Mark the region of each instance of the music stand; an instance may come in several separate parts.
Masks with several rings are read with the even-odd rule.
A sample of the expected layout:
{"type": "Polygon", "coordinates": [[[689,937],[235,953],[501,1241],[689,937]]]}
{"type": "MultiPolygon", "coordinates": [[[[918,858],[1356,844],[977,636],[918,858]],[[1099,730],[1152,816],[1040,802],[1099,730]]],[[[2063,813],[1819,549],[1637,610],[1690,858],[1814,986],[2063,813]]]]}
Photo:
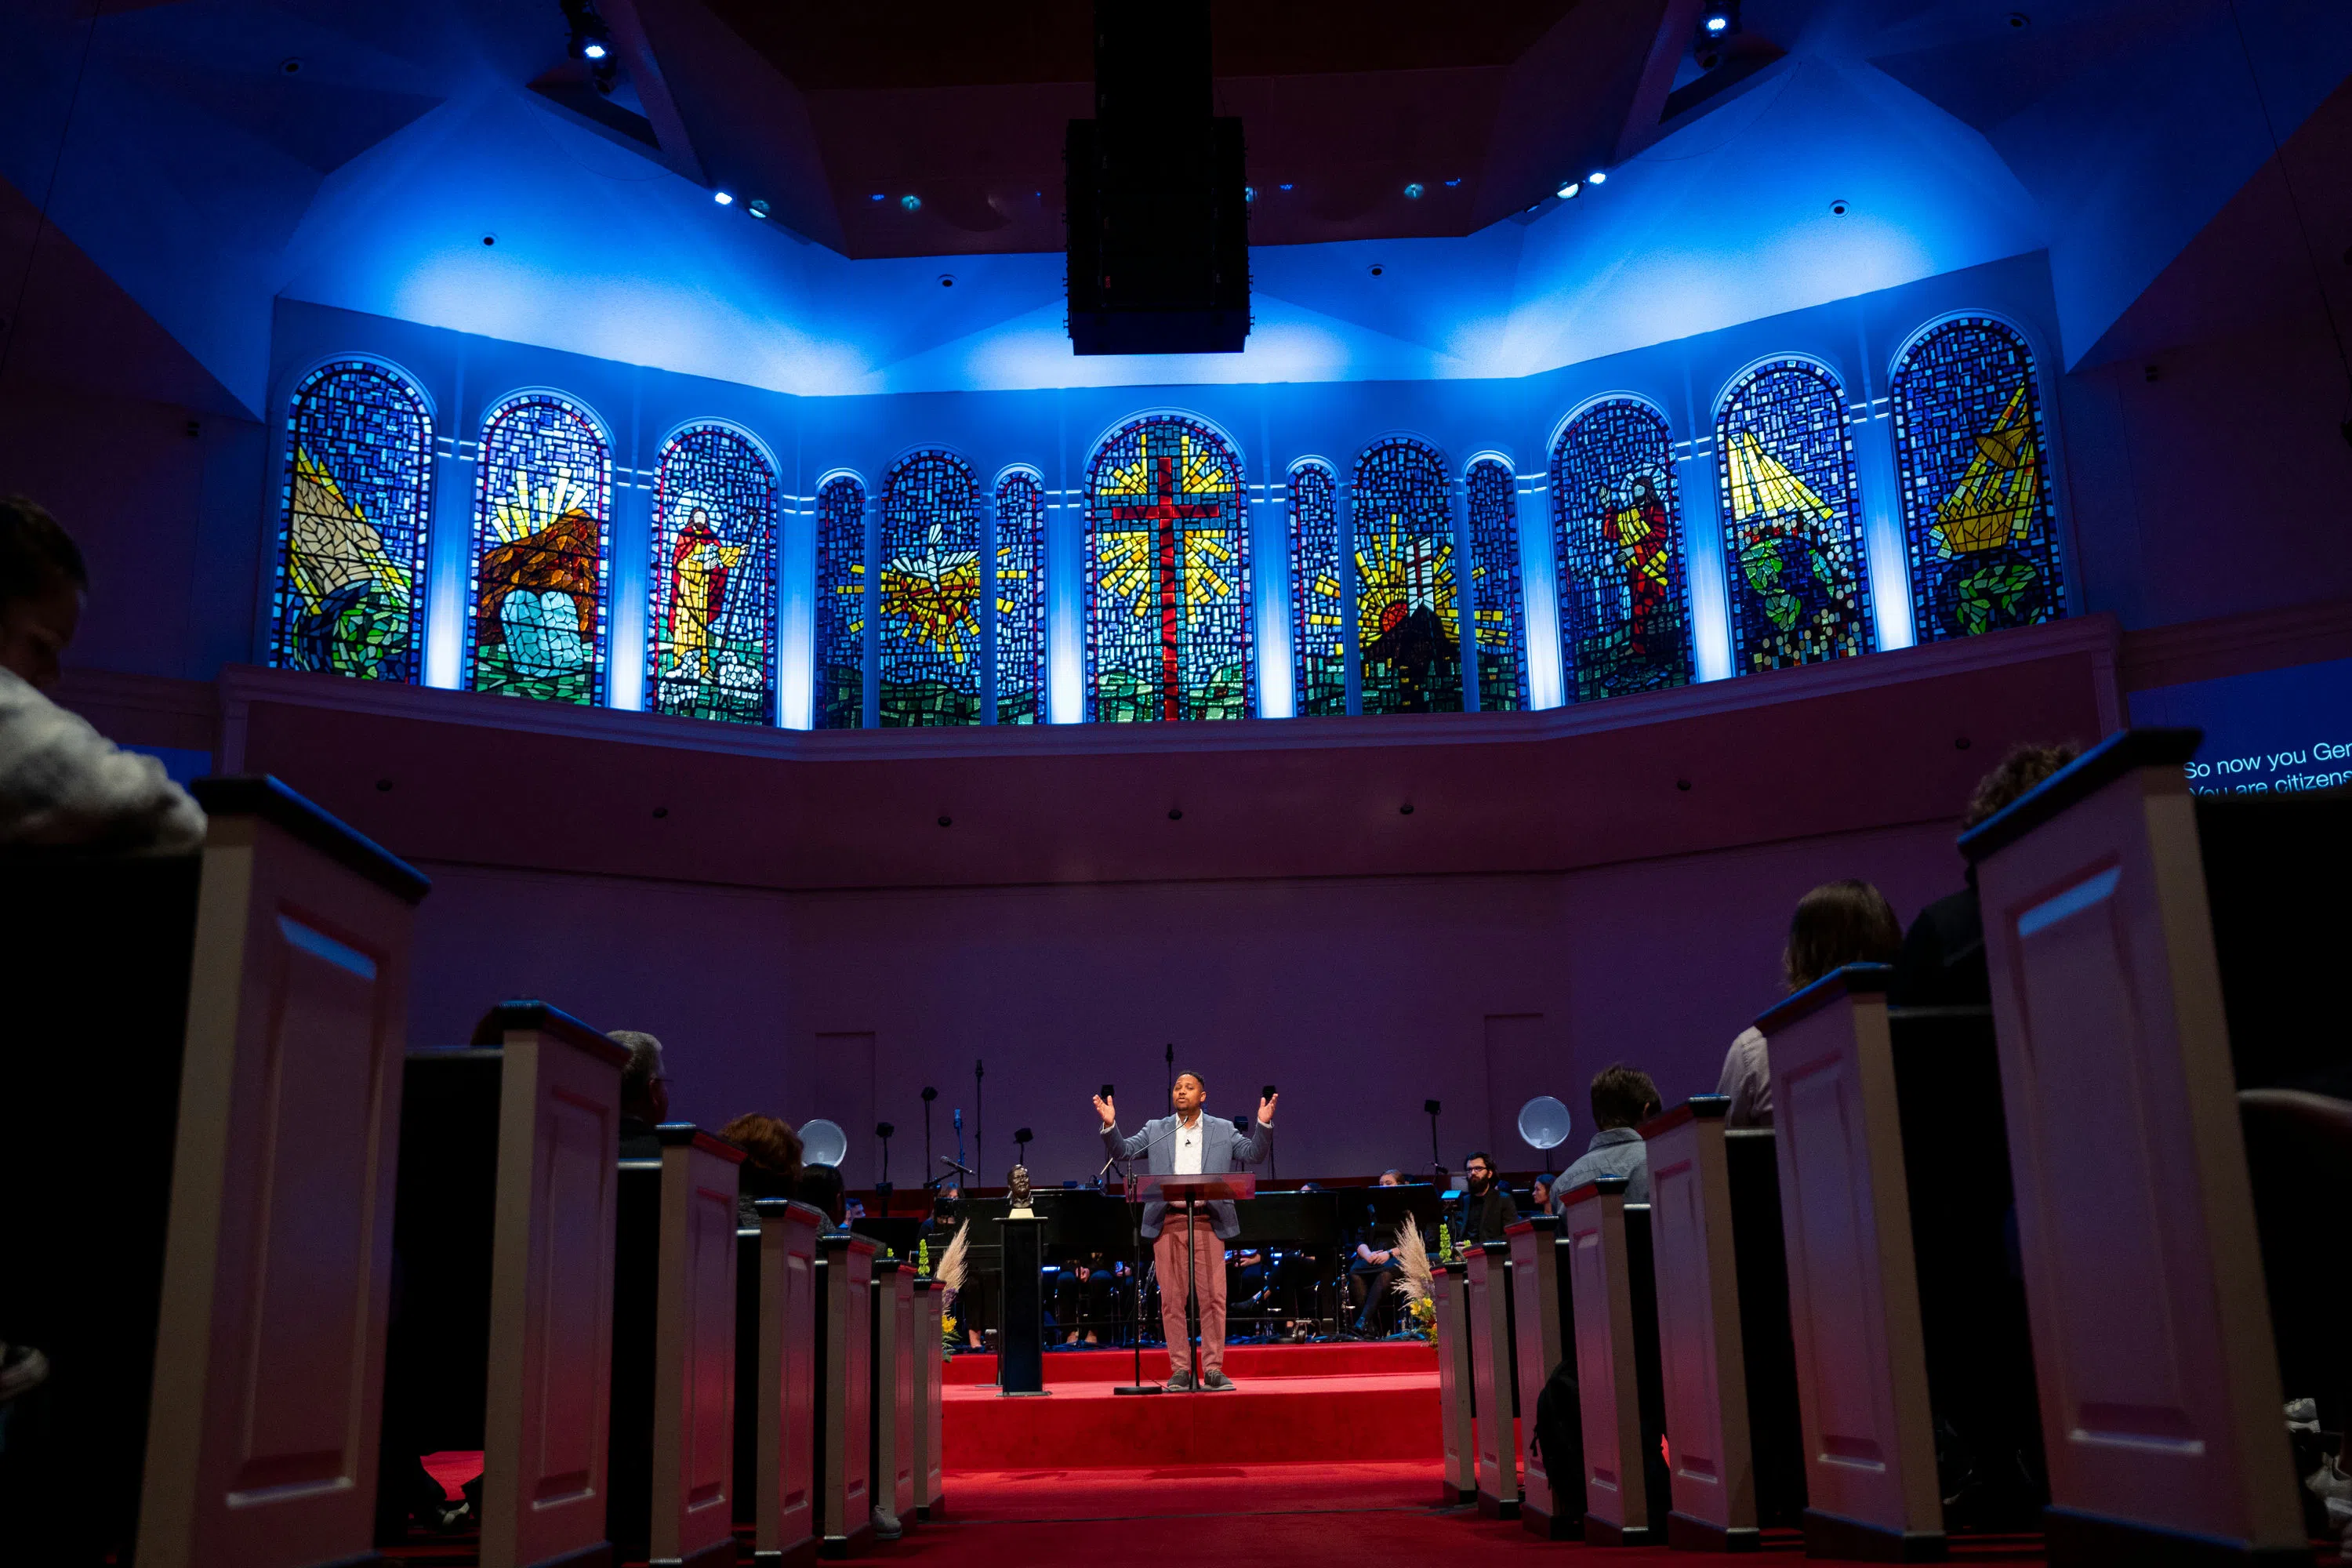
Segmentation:
{"type": "MultiPolygon", "coordinates": [[[[1183,1201],[1187,1221],[1187,1301],[1193,1325],[1191,1336],[1192,1392],[1202,1392],[1199,1361],[1197,1256],[1197,1204],[1215,1200],[1246,1201],[1255,1196],[1255,1177],[1248,1173],[1228,1173],[1191,1174],[1147,1175],[1134,1179],[1139,1200],[1183,1201]]],[[[1164,1299],[1166,1281],[1160,1281],[1164,1299]]]]}

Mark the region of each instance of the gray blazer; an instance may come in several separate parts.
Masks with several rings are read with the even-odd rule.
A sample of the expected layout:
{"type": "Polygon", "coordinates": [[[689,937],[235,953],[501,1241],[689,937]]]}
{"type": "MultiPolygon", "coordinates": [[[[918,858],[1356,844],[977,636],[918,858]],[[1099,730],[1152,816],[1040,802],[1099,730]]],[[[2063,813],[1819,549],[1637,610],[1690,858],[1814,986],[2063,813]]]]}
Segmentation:
{"type": "MultiPolygon", "coordinates": [[[[1270,1152],[1273,1128],[1250,1118],[1247,1136],[1236,1132],[1233,1120],[1202,1111],[1202,1173],[1223,1173],[1263,1162],[1270,1152]]],[[[1177,1117],[1172,1114],[1150,1121],[1133,1137],[1125,1137],[1114,1127],[1103,1129],[1101,1134],[1108,1154],[1125,1163],[1148,1156],[1150,1174],[1172,1175],[1177,1117]]],[[[1238,1221],[1233,1201],[1216,1200],[1206,1204],[1216,1237],[1230,1241],[1238,1234],[1238,1221]]],[[[1155,1200],[1145,1205],[1141,1230],[1145,1238],[1155,1238],[1160,1234],[1166,1204],[1155,1200]]]]}

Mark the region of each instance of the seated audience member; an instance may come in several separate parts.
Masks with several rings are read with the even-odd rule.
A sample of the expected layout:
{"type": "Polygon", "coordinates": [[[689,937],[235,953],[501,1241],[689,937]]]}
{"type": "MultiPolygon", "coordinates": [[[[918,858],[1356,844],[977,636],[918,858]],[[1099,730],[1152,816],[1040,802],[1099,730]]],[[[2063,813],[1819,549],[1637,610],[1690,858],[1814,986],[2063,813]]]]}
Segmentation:
{"type": "Polygon", "coordinates": [[[810,1164],[803,1167],[798,1178],[793,1196],[799,1201],[816,1208],[826,1215],[833,1227],[838,1229],[846,1225],[845,1190],[841,1175],[835,1167],[824,1164],[810,1164]]]}
{"type": "Polygon", "coordinates": [[[1516,1205],[1501,1182],[1491,1157],[1484,1152],[1474,1152],[1465,1159],[1465,1188],[1459,1214],[1460,1231],[1456,1246],[1504,1241],[1506,1229],[1517,1216],[1516,1205]]]}
{"type": "Polygon", "coordinates": [[[81,717],[57,706],[44,692],[61,679],[60,657],[76,635],[88,588],[87,570],[75,542],[47,512],[24,497],[0,498],[0,845],[86,846],[186,853],[202,847],[206,820],[194,801],[169,779],[158,760],[113,746],[81,717]]]}
{"type": "MultiPolygon", "coordinates": [[[[1970,865],[1964,889],[1927,905],[1913,921],[1895,959],[1887,998],[1893,1006],[1990,1005],[1990,988],[1974,865],[1970,865]]],[[[1973,828],[2019,799],[2075,759],[2075,747],[2025,744],[2015,747],[1978,784],[1962,817],[1962,830],[1973,828]]]]}
{"type": "MultiPolygon", "coordinates": [[[[1862,880],[1845,879],[1816,887],[1802,898],[1792,915],[1782,963],[1788,991],[1800,991],[1832,971],[1851,963],[1893,963],[1902,944],[1901,927],[1890,904],[1874,886],[1862,880]]],[[[1727,1128],[1770,1126],[1772,1111],[1766,1040],[1752,1025],[1737,1036],[1727,1055],[1717,1092],[1731,1097],[1725,1121],[1727,1128]]]]}
{"type": "Polygon", "coordinates": [[[1560,1173],[1554,1191],[1561,1196],[1604,1176],[1627,1178],[1624,1198],[1627,1203],[1647,1203],[1650,1197],[1646,1144],[1637,1129],[1641,1122],[1660,1113],[1659,1091],[1649,1075],[1619,1063],[1603,1069],[1593,1079],[1589,1096],[1596,1130],[1585,1153],[1560,1173]]]}
{"type": "Polygon", "coordinates": [[[861,1198],[852,1196],[845,1199],[845,1224],[852,1220],[867,1217],[867,1211],[861,1198]]]}
{"type": "Polygon", "coordinates": [[[1532,1183],[1530,1193],[1530,1207],[1535,1214],[1552,1213],[1556,1177],[1554,1173],[1547,1172],[1538,1174],[1532,1183]]]}
{"type": "Polygon", "coordinates": [[[669,1116],[667,1077],[661,1041],[647,1033],[627,1030],[608,1031],[607,1037],[629,1050],[629,1059],[624,1069],[621,1089],[620,1157],[625,1159],[660,1158],[660,1145],[655,1129],[669,1116]]]}
{"type": "Polygon", "coordinates": [[[781,1119],[756,1113],[737,1116],[720,1130],[720,1136],[744,1149],[747,1156],[739,1169],[739,1222],[747,1228],[757,1228],[758,1223],[757,1200],[793,1197],[803,1168],[803,1145],[796,1132],[781,1119]]]}
{"type": "MultiPolygon", "coordinates": [[[[1368,1224],[1355,1245],[1349,1268],[1349,1284],[1360,1303],[1351,1332],[1360,1338],[1377,1335],[1394,1282],[1402,1270],[1392,1256],[1397,1241],[1395,1226],[1374,1220],[1368,1224]]],[[[1381,1173],[1375,1184],[1383,1188],[1402,1185],[1402,1172],[1392,1169],[1381,1173]]]]}

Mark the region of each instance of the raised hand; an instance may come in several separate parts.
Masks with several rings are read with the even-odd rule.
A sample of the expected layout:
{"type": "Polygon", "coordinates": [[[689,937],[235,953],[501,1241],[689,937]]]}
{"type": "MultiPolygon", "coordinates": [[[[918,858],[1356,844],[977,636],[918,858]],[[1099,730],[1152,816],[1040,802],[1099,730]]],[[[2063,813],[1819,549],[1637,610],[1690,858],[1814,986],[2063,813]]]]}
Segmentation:
{"type": "Polygon", "coordinates": [[[1257,1115],[1258,1121],[1263,1125],[1271,1125],[1274,1120],[1276,1105],[1278,1099],[1277,1095],[1262,1099],[1257,1115]]]}
{"type": "Polygon", "coordinates": [[[1115,1127],[1117,1123],[1114,1102],[1098,1094],[1093,1097],[1093,1104],[1104,1127],[1115,1127]]]}

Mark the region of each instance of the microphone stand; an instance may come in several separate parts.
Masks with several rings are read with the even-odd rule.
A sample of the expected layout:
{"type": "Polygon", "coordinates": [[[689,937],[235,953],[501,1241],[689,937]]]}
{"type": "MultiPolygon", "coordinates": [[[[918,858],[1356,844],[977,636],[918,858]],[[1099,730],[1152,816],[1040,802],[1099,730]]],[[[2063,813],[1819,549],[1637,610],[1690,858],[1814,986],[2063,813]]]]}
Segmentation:
{"type": "Polygon", "coordinates": [[[976,1058],[974,1069],[975,1086],[975,1125],[973,1149],[973,1158],[984,1158],[984,1098],[982,1089],[984,1063],[976,1058]]]}
{"type": "MultiPolygon", "coordinates": [[[[1134,1265],[1131,1284],[1133,1312],[1131,1330],[1133,1354],[1133,1384],[1113,1388],[1114,1394],[1157,1394],[1165,1392],[1161,1386],[1146,1384],[1141,1377],[1140,1355],[1143,1322],[1141,1210],[1137,1178],[1122,1170],[1123,1202],[1129,1214],[1134,1265]]],[[[1114,1153],[1098,1173],[1097,1182],[1122,1160],[1114,1153]]]]}

